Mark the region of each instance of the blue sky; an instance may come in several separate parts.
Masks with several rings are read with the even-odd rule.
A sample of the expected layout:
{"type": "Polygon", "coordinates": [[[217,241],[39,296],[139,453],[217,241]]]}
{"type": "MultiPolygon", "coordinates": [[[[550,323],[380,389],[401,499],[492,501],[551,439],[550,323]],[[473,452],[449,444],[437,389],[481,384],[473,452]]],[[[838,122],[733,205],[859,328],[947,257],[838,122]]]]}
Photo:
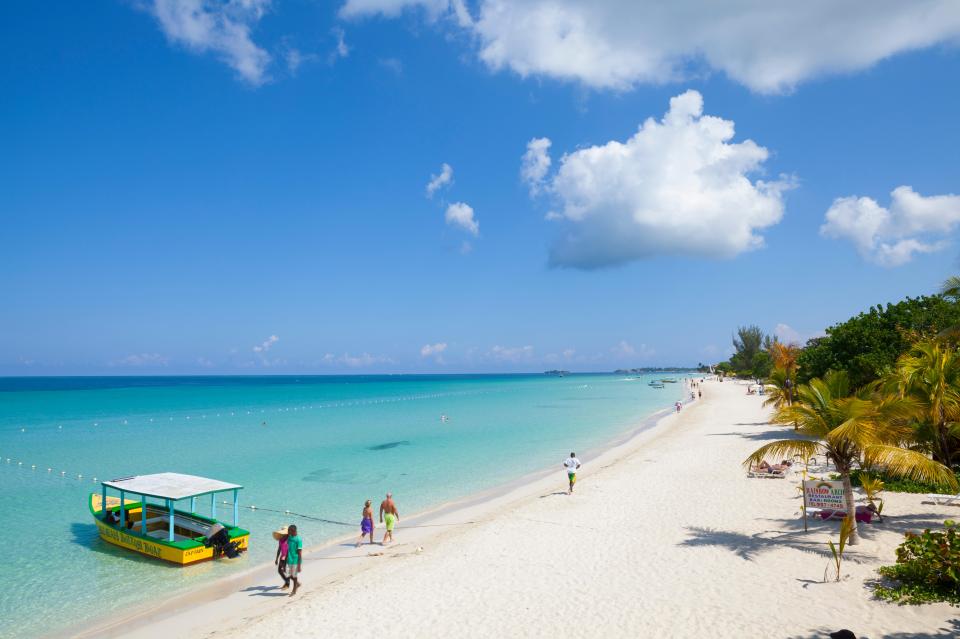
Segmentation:
{"type": "Polygon", "coordinates": [[[297,373],[594,370],[724,359],[736,325],[751,323],[800,341],[872,305],[930,292],[959,270],[960,147],[960,6],[951,1],[856,3],[839,11],[824,1],[781,11],[722,7],[687,0],[658,11],[629,2],[353,0],[344,3],[303,0],[108,0],[98,3],[9,3],[0,8],[0,217],[4,236],[0,273],[0,374],[297,373]],[[428,196],[427,185],[446,163],[453,177],[428,196]]]}

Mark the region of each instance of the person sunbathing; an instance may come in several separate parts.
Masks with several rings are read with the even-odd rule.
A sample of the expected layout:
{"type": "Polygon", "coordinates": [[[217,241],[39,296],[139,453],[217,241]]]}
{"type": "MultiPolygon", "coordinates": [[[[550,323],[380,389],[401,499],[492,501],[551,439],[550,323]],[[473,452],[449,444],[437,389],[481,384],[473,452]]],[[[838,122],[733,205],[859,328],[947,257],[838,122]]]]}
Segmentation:
{"type": "Polygon", "coordinates": [[[791,462],[786,461],[780,464],[771,465],[766,460],[762,460],[756,468],[756,471],[772,473],[784,473],[790,468],[791,462]]]}

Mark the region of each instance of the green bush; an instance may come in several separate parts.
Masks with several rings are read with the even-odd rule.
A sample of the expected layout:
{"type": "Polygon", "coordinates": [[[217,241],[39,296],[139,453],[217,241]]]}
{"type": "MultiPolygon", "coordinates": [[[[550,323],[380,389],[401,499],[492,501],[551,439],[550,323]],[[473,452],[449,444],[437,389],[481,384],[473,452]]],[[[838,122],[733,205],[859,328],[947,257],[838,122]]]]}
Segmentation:
{"type": "MultiPolygon", "coordinates": [[[[907,478],[890,476],[875,470],[867,471],[870,476],[881,479],[884,483],[884,490],[887,492],[895,492],[925,494],[926,493],[954,493],[948,486],[944,486],[915,480],[907,478]]],[[[851,471],[851,480],[853,486],[861,486],[860,473],[865,471],[857,470],[851,471]]],[[[958,481],[960,481],[960,474],[957,474],[958,481]]]]}
{"type": "Polygon", "coordinates": [[[954,521],[947,520],[943,531],[924,530],[921,534],[905,533],[905,540],[896,550],[896,565],[880,567],[879,574],[895,582],[890,587],[878,583],[873,590],[879,598],[906,604],[917,604],[944,601],[960,606],[960,530],[954,521]]]}

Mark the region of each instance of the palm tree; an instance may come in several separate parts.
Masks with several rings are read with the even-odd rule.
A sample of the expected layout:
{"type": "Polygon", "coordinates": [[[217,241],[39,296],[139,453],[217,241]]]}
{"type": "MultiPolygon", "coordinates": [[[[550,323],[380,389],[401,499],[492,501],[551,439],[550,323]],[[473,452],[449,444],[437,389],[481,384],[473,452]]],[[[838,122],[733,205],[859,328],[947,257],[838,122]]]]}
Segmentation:
{"type": "Polygon", "coordinates": [[[911,399],[915,405],[917,439],[928,444],[934,459],[948,466],[952,465],[960,452],[960,355],[955,348],[941,341],[927,340],[914,344],[908,352],[899,358],[894,379],[900,396],[911,399]]]}
{"type": "MultiPolygon", "coordinates": [[[[946,279],[940,288],[940,295],[959,303],[960,303],[960,276],[952,276],[946,279]]],[[[960,324],[944,328],[937,336],[948,341],[956,342],[960,341],[960,324]]]]}
{"type": "Polygon", "coordinates": [[[797,359],[801,350],[799,345],[793,343],[787,344],[774,340],[770,345],[769,352],[773,360],[775,367],[784,369],[789,377],[793,377],[796,373],[797,359]]]}
{"type": "Polygon", "coordinates": [[[764,402],[764,406],[772,406],[777,409],[782,408],[791,404],[793,400],[793,381],[784,368],[777,367],[772,372],[766,381],[767,385],[774,387],[767,392],[767,398],[764,402]]]}
{"type": "Polygon", "coordinates": [[[843,483],[847,516],[854,519],[850,544],[860,543],[855,520],[855,509],[850,473],[856,463],[872,466],[883,466],[889,475],[906,476],[947,485],[960,491],[954,474],[948,468],[920,453],[900,447],[907,431],[903,425],[912,407],[909,401],[898,398],[887,398],[883,401],[876,401],[869,390],[852,396],[848,375],[844,372],[829,372],[823,379],[815,378],[808,384],[798,386],[795,402],[778,410],[771,421],[782,424],[797,424],[798,433],[805,438],[774,441],[759,448],[743,462],[747,466],[759,463],[769,456],[782,459],[801,454],[805,459],[817,454],[823,454],[834,463],[843,483]]]}
{"type": "Polygon", "coordinates": [[[952,276],[946,279],[941,287],[940,293],[942,296],[951,298],[955,301],[960,301],[960,276],[952,276]]]}

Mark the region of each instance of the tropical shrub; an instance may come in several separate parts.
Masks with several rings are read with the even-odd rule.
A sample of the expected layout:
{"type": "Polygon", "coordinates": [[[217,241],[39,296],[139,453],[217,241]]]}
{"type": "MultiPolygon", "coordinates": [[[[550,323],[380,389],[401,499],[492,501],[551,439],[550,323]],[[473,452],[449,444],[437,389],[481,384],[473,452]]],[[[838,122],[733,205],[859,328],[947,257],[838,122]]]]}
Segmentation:
{"type": "Polygon", "coordinates": [[[960,530],[954,521],[947,520],[943,531],[924,530],[921,534],[909,532],[905,534],[905,541],[896,549],[896,565],[880,567],[879,574],[895,582],[891,585],[875,584],[875,593],[879,598],[906,604],[917,604],[944,601],[960,605],[960,530]]]}
{"type": "MultiPolygon", "coordinates": [[[[906,477],[892,476],[875,469],[869,472],[869,476],[883,481],[883,490],[887,492],[894,492],[920,494],[935,493],[952,493],[953,491],[949,484],[932,482],[906,477]]],[[[861,474],[868,474],[864,471],[858,469],[850,471],[852,486],[861,486],[861,474]]],[[[955,473],[956,480],[960,484],[960,474],[955,473]]],[[[838,480],[839,475],[835,475],[838,480]]]]}

